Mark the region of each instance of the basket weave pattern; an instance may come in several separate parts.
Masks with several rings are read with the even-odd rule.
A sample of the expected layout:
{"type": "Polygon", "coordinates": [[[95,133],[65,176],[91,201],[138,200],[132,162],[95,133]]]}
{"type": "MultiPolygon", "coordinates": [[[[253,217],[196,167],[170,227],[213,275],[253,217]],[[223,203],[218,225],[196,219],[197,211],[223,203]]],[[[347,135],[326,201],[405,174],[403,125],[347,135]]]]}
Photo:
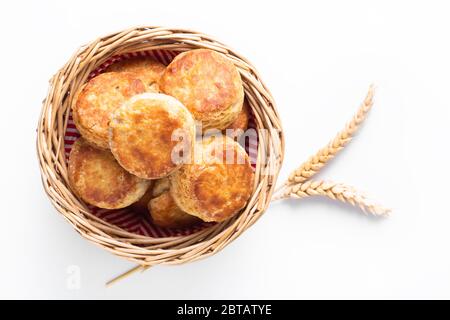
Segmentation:
{"type": "Polygon", "coordinates": [[[37,146],[43,185],[54,206],[72,225],[82,236],[115,254],[142,265],[149,266],[159,264],[180,264],[209,256],[221,250],[254,223],[263,213],[269,204],[284,155],[284,137],[278,114],[272,97],[256,70],[247,60],[225,45],[206,35],[188,30],[154,27],[138,27],[105,36],[79,48],[70,59],[51,79],[48,93],[43,105],[38,125],[37,146]],[[241,75],[247,100],[254,116],[255,127],[259,130],[266,129],[268,134],[259,134],[258,139],[258,148],[253,193],[245,209],[240,214],[225,222],[216,224],[192,234],[167,237],[154,238],[129,232],[105,221],[92,214],[88,207],[73,194],[68,185],[67,166],[64,145],[64,136],[68,124],[70,109],[76,93],[93,72],[112,57],[130,53],[153,50],[166,50],[181,52],[198,48],[207,48],[222,53],[235,64],[241,75]]]}

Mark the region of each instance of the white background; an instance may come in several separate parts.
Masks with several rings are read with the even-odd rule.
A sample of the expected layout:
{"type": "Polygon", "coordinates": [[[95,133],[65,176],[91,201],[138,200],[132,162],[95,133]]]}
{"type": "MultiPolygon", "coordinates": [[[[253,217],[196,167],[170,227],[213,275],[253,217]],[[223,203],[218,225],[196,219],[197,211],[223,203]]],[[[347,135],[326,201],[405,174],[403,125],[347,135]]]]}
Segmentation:
{"type": "Polygon", "coordinates": [[[0,6],[1,42],[0,76],[1,98],[1,154],[0,291],[1,298],[386,298],[450,298],[450,212],[447,201],[449,192],[450,48],[450,8],[446,2],[421,1],[241,1],[109,1],[2,1],[0,6]],[[80,237],[50,204],[42,188],[35,148],[36,128],[42,100],[46,93],[48,80],[79,46],[102,35],[141,24],[189,28],[210,34],[235,48],[255,65],[275,97],[284,126],[286,138],[286,154],[281,179],[331,138],[354,113],[372,81],[378,86],[374,110],[351,144],[320,176],[352,184],[394,210],[389,219],[375,219],[363,216],[358,210],[323,199],[312,199],[274,203],[257,223],[238,239],[217,255],[195,263],[172,267],[156,267],[143,274],[134,275],[110,288],[103,286],[106,281],[131,267],[131,263],[114,256],[80,237]],[[73,265],[81,270],[81,287],[77,291],[67,288],[68,268],[73,265]]]}

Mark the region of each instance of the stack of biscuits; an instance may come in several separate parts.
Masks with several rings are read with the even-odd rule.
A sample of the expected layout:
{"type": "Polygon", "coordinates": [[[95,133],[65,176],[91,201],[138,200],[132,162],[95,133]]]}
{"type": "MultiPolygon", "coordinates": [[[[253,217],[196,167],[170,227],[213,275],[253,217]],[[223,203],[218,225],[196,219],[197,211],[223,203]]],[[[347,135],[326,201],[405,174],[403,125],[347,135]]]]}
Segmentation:
{"type": "Polygon", "coordinates": [[[68,175],[70,186],[77,196],[90,205],[106,209],[116,209],[128,207],[143,214],[150,214],[154,224],[170,228],[188,227],[201,221],[218,222],[226,220],[240,212],[245,206],[251,196],[253,185],[253,172],[248,155],[243,148],[234,138],[248,128],[249,109],[244,100],[244,92],[241,77],[235,66],[222,54],[206,49],[198,49],[181,53],[167,66],[146,57],[137,57],[114,63],[103,73],[90,80],[79,90],[72,108],[74,122],[81,136],[74,144],[69,157],[68,175]]]}

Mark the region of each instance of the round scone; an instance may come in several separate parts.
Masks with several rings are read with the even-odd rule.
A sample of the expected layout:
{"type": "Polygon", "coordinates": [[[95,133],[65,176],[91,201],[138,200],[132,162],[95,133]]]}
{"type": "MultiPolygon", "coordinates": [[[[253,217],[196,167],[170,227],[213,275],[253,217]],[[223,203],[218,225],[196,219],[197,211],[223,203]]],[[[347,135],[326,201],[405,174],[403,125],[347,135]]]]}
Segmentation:
{"type": "Polygon", "coordinates": [[[221,54],[211,50],[205,49],[196,49],[179,54],[168,66],[162,76],[160,82],[160,87],[161,91],[174,97],[181,101],[189,110],[193,115],[196,120],[201,121],[203,130],[212,129],[222,130],[229,126],[237,117],[242,108],[244,96],[243,85],[239,72],[235,66],[221,54]]]}
{"type": "Polygon", "coordinates": [[[190,159],[195,139],[195,123],[189,111],[175,98],[163,94],[151,93],[146,93],[133,97],[115,111],[109,125],[109,138],[111,151],[120,164],[128,171],[139,177],[147,179],[157,179],[168,175],[190,159]]]}
{"type": "Polygon", "coordinates": [[[162,64],[148,57],[136,57],[127,59],[114,63],[106,69],[107,71],[120,72],[131,72],[135,74],[137,78],[141,80],[146,87],[146,91],[153,92],[159,92],[159,88],[158,83],[165,69],[165,65],[162,64]]]}
{"type": "Polygon", "coordinates": [[[141,80],[137,79],[133,73],[119,72],[110,72],[101,74],[89,81],[77,95],[77,99],[72,109],[74,122],[81,135],[90,143],[98,147],[105,149],[109,148],[108,141],[108,125],[111,118],[111,114],[126,100],[135,95],[145,92],[145,87],[141,80]]]}
{"type": "Polygon", "coordinates": [[[228,137],[220,135],[209,137],[197,143],[195,152],[196,158],[194,162],[183,166],[169,177],[171,182],[170,191],[175,202],[180,209],[205,221],[224,221],[239,212],[246,204],[251,194],[253,185],[253,172],[248,155],[240,145],[228,137]]]}
{"type": "Polygon", "coordinates": [[[82,199],[86,202],[97,207],[108,209],[116,209],[125,207],[133,203],[142,197],[148,189],[150,181],[139,178],[125,171],[117,162],[110,151],[96,148],[87,143],[85,139],[79,138],[74,144],[69,156],[68,173],[69,183],[73,191],[82,199]]]}
{"type": "Polygon", "coordinates": [[[235,136],[238,132],[238,136],[239,135],[246,130],[247,130],[248,126],[249,116],[249,108],[247,103],[244,99],[243,107],[241,111],[233,123],[230,124],[224,131],[225,134],[229,133],[233,136],[235,136]]]}
{"type": "Polygon", "coordinates": [[[148,204],[148,209],[151,215],[153,222],[157,225],[163,227],[174,228],[178,228],[190,226],[201,221],[200,219],[194,216],[188,214],[180,209],[176,204],[171,196],[170,192],[166,191],[157,197],[150,200],[148,204]]]}

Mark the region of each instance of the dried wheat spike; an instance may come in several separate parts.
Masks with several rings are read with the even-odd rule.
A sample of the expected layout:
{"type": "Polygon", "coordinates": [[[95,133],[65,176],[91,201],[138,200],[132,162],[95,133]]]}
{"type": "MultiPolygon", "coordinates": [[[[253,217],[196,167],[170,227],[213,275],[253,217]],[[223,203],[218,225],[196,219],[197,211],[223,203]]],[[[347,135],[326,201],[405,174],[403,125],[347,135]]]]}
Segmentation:
{"type": "Polygon", "coordinates": [[[329,161],[348,143],[366,116],[373,104],[374,86],[371,85],[366,96],[357,113],[341,132],[339,132],[335,138],[325,147],[319,150],[316,154],[311,157],[290,175],[286,184],[287,185],[304,182],[314,175],[329,161]]]}
{"type": "Polygon", "coordinates": [[[388,216],[390,212],[390,209],[385,208],[376,204],[370,200],[363,194],[359,192],[354,188],[345,184],[328,181],[315,180],[317,181],[308,181],[304,183],[299,183],[285,188],[284,192],[277,196],[275,196],[272,200],[282,199],[291,197],[294,198],[303,198],[311,196],[323,196],[359,207],[366,213],[370,213],[375,216],[388,216]]]}

